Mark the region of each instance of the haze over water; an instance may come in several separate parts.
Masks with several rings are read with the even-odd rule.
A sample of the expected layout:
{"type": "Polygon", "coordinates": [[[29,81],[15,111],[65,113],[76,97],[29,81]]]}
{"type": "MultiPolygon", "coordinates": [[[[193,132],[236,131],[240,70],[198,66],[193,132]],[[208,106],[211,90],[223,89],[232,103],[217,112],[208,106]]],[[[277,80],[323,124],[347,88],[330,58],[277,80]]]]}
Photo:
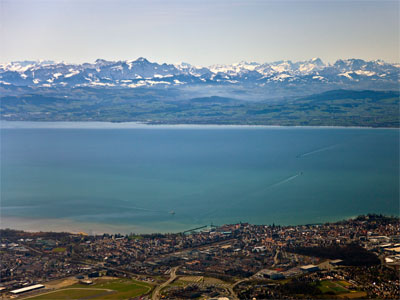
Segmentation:
{"type": "Polygon", "coordinates": [[[200,225],[234,223],[239,221],[260,224],[304,224],[338,220],[367,213],[399,214],[399,129],[318,128],[214,127],[187,128],[150,126],[126,129],[38,128],[1,129],[1,226],[13,228],[67,230],[134,232],[162,232],[186,230],[200,225]]]}

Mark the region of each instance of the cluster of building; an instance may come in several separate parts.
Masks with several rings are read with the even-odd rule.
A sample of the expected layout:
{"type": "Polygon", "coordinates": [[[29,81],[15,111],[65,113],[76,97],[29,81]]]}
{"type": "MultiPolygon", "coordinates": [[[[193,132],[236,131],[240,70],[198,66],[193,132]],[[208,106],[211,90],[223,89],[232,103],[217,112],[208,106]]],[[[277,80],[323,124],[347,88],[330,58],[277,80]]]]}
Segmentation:
{"type": "Polygon", "coordinates": [[[29,290],[29,287],[37,285],[39,283],[61,278],[81,273],[84,267],[70,259],[72,253],[59,245],[64,244],[66,248],[74,241],[73,237],[68,234],[56,235],[59,236],[66,235],[62,242],[55,239],[46,238],[46,234],[42,234],[44,235],[7,230],[1,230],[1,240],[0,249],[1,253],[0,268],[0,291],[12,291],[22,289],[23,292],[29,290]]]}
{"type": "Polygon", "coordinates": [[[179,266],[179,275],[197,275],[208,276],[231,282],[240,279],[246,279],[245,283],[237,285],[236,289],[244,284],[248,290],[250,281],[275,280],[286,278],[308,278],[307,280],[339,280],[343,278],[372,296],[388,297],[399,296],[399,279],[379,280],[386,275],[382,270],[399,270],[400,262],[400,222],[398,218],[370,215],[335,223],[294,226],[254,225],[244,223],[204,228],[200,231],[193,231],[185,233],[142,235],[103,235],[91,236],[83,234],[57,233],[32,233],[2,229],[0,238],[2,258],[0,264],[0,292],[6,293],[14,290],[36,285],[54,279],[85,274],[107,274],[116,276],[125,275],[141,275],[150,276],[167,274],[171,267],[179,266]],[[356,243],[374,254],[382,260],[379,273],[372,266],[364,267],[371,271],[358,271],[362,266],[355,268],[340,268],[344,260],[332,257],[328,260],[318,257],[303,255],[287,250],[299,247],[316,247],[343,246],[356,243]],[[371,284],[365,285],[365,274],[372,274],[368,279],[371,284]]]}

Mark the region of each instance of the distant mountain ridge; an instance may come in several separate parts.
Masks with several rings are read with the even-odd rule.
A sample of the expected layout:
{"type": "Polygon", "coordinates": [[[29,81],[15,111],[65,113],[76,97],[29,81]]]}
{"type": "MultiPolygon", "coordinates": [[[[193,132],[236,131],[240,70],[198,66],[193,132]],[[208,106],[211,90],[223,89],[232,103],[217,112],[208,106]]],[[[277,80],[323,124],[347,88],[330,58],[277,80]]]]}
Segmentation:
{"type": "Polygon", "coordinates": [[[0,119],[11,121],[85,121],[140,122],[154,124],[219,124],[345,126],[399,127],[399,86],[400,64],[391,64],[381,60],[369,61],[358,59],[339,60],[332,64],[326,64],[318,58],[298,62],[284,61],[269,63],[243,62],[229,65],[195,66],[186,63],[172,64],[150,62],[145,57],[134,60],[110,61],[99,59],[92,63],[74,64],[46,61],[28,61],[0,64],[0,119]]]}
{"type": "Polygon", "coordinates": [[[142,57],[135,60],[115,61],[97,60],[93,63],[73,64],[48,61],[25,61],[0,64],[0,84],[3,88],[7,86],[41,88],[53,88],[62,87],[73,88],[82,87],[155,88],[167,88],[171,87],[180,89],[185,87],[209,85],[222,86],[269,88],[313,86],[320,91],[336,88],[388,90],[398,89],[399,84],[400,64],[391,64],[381,60],[369,61],[358,59],[337,60],[334,64],[326,64],[319,58],[296,62],[288,61],[279,61],[271,63],[242,62],[229,65],[214,65],[207,67],[198,67],[186,63],[176,64],[161,64],[149,61],[142,57]]]}

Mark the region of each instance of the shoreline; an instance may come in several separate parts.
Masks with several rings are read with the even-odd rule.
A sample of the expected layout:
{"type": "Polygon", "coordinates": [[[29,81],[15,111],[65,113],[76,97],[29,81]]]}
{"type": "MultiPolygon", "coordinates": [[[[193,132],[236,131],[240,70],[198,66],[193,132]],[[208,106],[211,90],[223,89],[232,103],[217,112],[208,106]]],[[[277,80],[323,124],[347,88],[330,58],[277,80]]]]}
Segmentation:
{"type": "MultiPolygon", "coordinates": [[[[195,224],[187,225],[181,224],[173,229],[161,230],[155,229],[159,226],[151,227],[131,224],[123,225],[118,225],[98,223],[87,223],[66,219],[32,219],[16,217],[2,217],[2,221],[0,223],[0,230],[10,229],[11,230],[19,230],[32,233],[37,232],[67,233],[74,234],[98,235],[107,234],[131,234],[131,233],[140,235],[149,234],[176,234],[206,225],[204,224],[195,224]]],[[[381,215],[388,217],[400,218],[400,215],[394,215],[375,213],[368,213],[364,214],[327,218],[326,220],[318,222],[285,224],[274,223],[275,226],[287,227],[320,225],[327,223],[335,223],[348,220],[351,220],[364,215],[381,215]]],[[[242,223],[247,223],[260,226],[271,226],[271,224],[259,224],[248,222],[239,222],[242,223]]],[[[232,223],[220,224],[215,226],[239,224],[234,222],[232,223]]],[[[164,229],[168,227],[162,226],[164,229]]]]}
{"type": "Polygon", "coordinates": [[[155,224],[157,226],[146,226],[142,224],[127,224],[121,225],[115,224],[88,222],[84,222],[63,218],[38,218],[1,216],[0,227],[1,230],[5,229],[22,230],[28,232],[67,232],[72,234],[81,233],[85,233],[89,235],[104,234],[104,233],[113,234],[119,233],[122,234],[128,234],[132,233],[139,234],[168,233],[178,233],[199,226],[200,224],[185,225],[183,224],[170,222],[168,225],[164,222],[159,222],[155,224]],[[164,227],[164,231],[160,229],[164,227]]]}
{"type": "Polygon", "coordinates": [[[396,130],[400,130],[400,127],[382,127],[360,126],[343,126],[321,125],[317,126],[311,125],[259,125],[237,124],[158,124],[138,122],[121,122],[99,121],[14,121],[0,120],[0,129],[365,129],[396,130]]]}

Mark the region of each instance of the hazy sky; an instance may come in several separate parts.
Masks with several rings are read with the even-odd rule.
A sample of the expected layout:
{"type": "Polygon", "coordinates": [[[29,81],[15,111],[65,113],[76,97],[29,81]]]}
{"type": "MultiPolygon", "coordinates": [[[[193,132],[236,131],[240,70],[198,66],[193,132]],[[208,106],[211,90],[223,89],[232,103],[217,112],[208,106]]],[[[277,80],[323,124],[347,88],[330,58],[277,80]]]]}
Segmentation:
{"type": "Polygon", "coordinates": [[[103,1],[83,0],[0,0],[1,16],[0,61],[48,59],[59,61],[76,62],[93,61],[98,58],[113,60],[132,59],[142,56],[152,61],[172,63],[185,62],[200,65],[246,61],[268,62],[284,59],[301,60],[319,57],[329,63],[341,58],[383,59],[390,62],[399,62],[399,1],[354,1],[350,0],[290,1],[233,1],[201,0],[197,1],[183,0],[136,1],[120,0],[103,1]]]}

